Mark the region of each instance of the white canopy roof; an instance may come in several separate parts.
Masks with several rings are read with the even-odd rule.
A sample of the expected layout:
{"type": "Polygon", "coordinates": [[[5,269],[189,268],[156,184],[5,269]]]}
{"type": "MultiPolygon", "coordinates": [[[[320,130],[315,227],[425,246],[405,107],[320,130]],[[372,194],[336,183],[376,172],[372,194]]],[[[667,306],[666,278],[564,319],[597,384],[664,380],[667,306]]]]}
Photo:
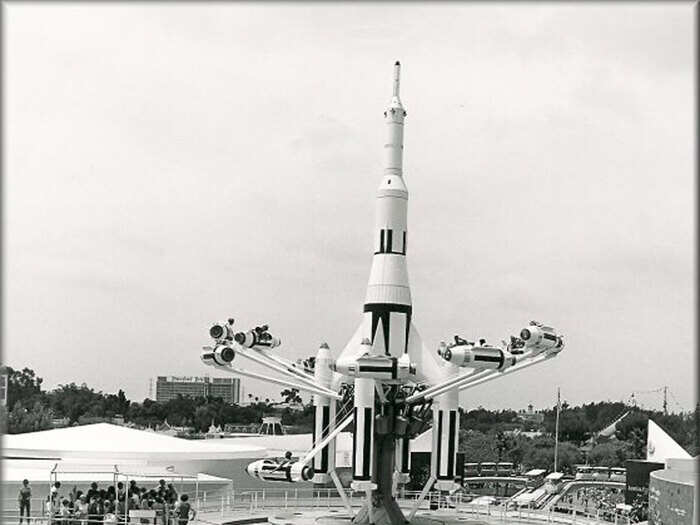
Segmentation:
{"type": "Polygon", "coordinates": [[[3,456],[9,458],[98,459],[99,461],[142,460],[157,462],[181,460],[257,458],[266,456],[266,449],[246,440],[188,440],[105,423],[95,424],[28,433],[2,436],[3,456]]]}
{"type": "Polygon", "coordinates": [[[690,454],[682,447],[658,425],[650,419],[648,421],[647,446],[647,460],[662,463],[666,463],[668,459],[674,458],[685,459],[691,459],[690,454]]]}
{"type": "Polygon", "coordinates": [[[158,467],[138,465],[131,463],[112,465],[103,463],[59,462],[48,460],[32,460],[22,459],[18,460],[2,460],[2,477],[3,483],[20,483],[24,478],[33,483],[48,483],[51,471],[56,471],[58,480],[75,483],[104,482],[112,483],[115,467],[121,474],[127,474],[132,480],[149,482],[159,478],[189,481],[217,485],[230,483],[229,479],[203,474],[191,475],[181,474],[165,467],[158,467]]]}

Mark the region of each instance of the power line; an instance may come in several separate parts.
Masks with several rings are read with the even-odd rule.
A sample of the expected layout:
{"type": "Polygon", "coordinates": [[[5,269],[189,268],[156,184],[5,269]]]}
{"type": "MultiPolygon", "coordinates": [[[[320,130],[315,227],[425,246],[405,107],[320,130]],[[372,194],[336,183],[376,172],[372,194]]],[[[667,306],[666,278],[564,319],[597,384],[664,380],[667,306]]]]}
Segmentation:
{"type": "Polygon", "coordinates": [[[676,406],[680,409],[681,412],[683,412],[683,408],[676,398],[672,391],[669,389],[668,388],[668,393],[671,394],[671,397],[676,406]]]}
{"type": "MultiPolygon", "coordinates": [[[[666,415],[668,414],[668,396],[670,393],[671,399],[677,408],[683,413],[683,407],[678,401],[673,393],[668,386],[663,386],[657,388],[645,390],[636,390],[631,392],[630,397],[630,404],[635,407],[637,407],[637,395],[642,394],[642,395],[649,394],[660,394],[662,397],[661,401],[663,413],[666,415]]],[[[643,404],[640,403],[640,407],[644,408],[643,404]]]]}

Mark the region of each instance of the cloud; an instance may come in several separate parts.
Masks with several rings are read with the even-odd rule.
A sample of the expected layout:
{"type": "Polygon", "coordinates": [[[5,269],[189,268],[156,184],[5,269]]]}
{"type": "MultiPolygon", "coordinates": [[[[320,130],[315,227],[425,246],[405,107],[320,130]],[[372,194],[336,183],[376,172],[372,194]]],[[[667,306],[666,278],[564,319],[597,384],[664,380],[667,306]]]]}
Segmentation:
{"type": "MultiPolygon", "coordinates": [[[[233,315],[243,327],[267,321],[282,338],[289,358],[311,355],[322,340],[342,349],[359,321],[370,262],[375,192],[380,179],[385,128],[381,120],[395,58],[403,60],[402,97],[407,107],[405,171],[409,193],[409,268],[417,324],[429,348],[456,333],[499,341],[533,318],[553,323],[566,334],[568,350],[546,369],[530,371],[502,386],[471,390],[466,402],[518,407],[526,397],[538,406],[550,402],[557,382],[574,403],[602,397],[620,398],[641,385],[667,383],[689,408],[694,398],[691,360],[693,335],[694,150],[692,24],[687,5],[662,6],[322,5],[147,5],[61,6],[14,4],[6,10],[6,357],[8,363],[33,366],[49,385],[76,380],[110,392],[124,386],[131,397],[145,396],[149,376],[203,374],[198,355],[210,321],[233,315]],[[649,326],[664,334],[665,353],[674,356],[662,372],[650,366],[649,326]],[[33,333],[38,319],[44,326],[27,352],[26,333],[33,333]],[[601,374],[595,383],[581,369],[601,374]]],[[[246,391],[276,392],[254,381],[246,391]]]]}

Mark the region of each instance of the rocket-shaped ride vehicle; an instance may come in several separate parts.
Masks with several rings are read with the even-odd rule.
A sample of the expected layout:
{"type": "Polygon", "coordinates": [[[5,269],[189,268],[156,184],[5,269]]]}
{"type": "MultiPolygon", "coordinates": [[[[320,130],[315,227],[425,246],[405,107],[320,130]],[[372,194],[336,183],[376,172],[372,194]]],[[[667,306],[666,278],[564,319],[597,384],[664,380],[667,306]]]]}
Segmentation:
{"type": "Polygon", "coordinates": [[[249,465],[247,471],[251,476],[270,481],[334,483],[354,523],[401,524],[412,519],[430,489],[446,492],[454,490],[459,426],[459,391],[502,377],[555,356],[564,348],[563,338],[554,329],[534,321],[500,346],[489,345],[483,339],[476,343],[455,336],[452,343],[441,342],[435,351],[427,349],[414,325],[414,315],[406,261],[408,237],[407,216],[408,192],[403,173],[404,125],[407,114],[400,98],[400,63],[396,62],[393,71],[393,94],[384,114],[386,133],[384,174],[377,192],[372,263],[360,325],[346,346],[335,358],[326,344],[322,344],[314,357],[302,365],[280,356],[274,349],[281,345],[280,339],[271,335],[266,324],[244,332],[235,332],[233,319],[213,325],[209,331],[214,345],[205,347],[201,357],[204,364],[245,377],[251,377],[312,393],[315,410],[313,446],[305,456],[295,461],[290,458],[281,461],[268,458],[249,465]],[[409,480],[410,441],[431,426],[432,430],[432,451],[430,477],[411,509],[401,509],[396,500],[397,487],[409,480]],[[365,504],[355,514],[335,470],[335,442],[337,435],[353,426],[352,489],[364,494],[365,504]],[[232,364],[238,355],[284,376],[277,377],[241,368],[232,364]]]}

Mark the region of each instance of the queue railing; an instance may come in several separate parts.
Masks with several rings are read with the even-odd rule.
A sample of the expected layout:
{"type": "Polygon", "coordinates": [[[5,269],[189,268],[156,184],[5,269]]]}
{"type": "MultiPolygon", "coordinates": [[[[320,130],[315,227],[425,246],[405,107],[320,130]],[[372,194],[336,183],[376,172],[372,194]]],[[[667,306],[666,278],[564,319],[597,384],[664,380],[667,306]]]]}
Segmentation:
{"type": "MultiPolygon", "coordinates": [[[[531,505],[518,507],[506,497],[489,504],[473,503],[474,496],[460,492],[449,496],[431,491],[419,507],[419,512],[432,511],[477,517],[491,517],[506,521],[576,525],[612,524],[617,525],[631,525],[632,521],[628,515],[609,509],[590,512],[559,506],[545,510],[535,508],[531,505]]],[[[193,507],[203,519],[207,517],[224,518],[231,515],[257,514],[284,509],[300,512],[306,511],[339,510],[346,507],[336,488],[295,488],[283,489],[271,488],[267,489],[235,489],[220,495],[198,498],[191,502],[193,507]]],[[[91,520],[73,517],[65,518],[50,516],[45,499],[36,498],[31,503],[30,523],[37,525],[60,525],[67,522],[83,525],[106,523],[102,520],[91,520]]],[[[19,508],[17,500],[3,500],[1,519],[2,523],[19,523],[19,508]]],[[[420,493],[416,491],[399,490],[397,500],[405,512],[413,506],[420,493]]],[[[355,511],[365,503],[364,494],[344,489],[346,499],[355,511]]],[[[169,525],[160,514],[156,520],[157,524],[169,525]]],[[[123,523],[123,516],[118,516],[119,522],[123,523]]]]}

